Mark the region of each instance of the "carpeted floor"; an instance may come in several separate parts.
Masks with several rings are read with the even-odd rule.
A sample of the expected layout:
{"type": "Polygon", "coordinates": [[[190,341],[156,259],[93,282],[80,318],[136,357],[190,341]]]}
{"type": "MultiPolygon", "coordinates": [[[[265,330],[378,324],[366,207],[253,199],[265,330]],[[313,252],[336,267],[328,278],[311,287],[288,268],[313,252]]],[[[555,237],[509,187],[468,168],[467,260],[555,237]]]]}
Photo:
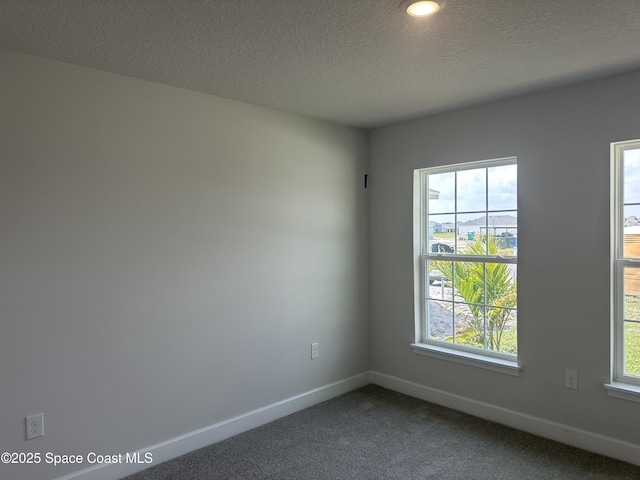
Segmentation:
{"type": "Polygon", "coordinates": [[[543,479],[572,480],[605,480],[640,479],[639,467],[554,442],[375,386],[370,385],[312,407],[128,477],[126,480],[157,480],[324,479],[380,479],[539,480],[543,479]]]}

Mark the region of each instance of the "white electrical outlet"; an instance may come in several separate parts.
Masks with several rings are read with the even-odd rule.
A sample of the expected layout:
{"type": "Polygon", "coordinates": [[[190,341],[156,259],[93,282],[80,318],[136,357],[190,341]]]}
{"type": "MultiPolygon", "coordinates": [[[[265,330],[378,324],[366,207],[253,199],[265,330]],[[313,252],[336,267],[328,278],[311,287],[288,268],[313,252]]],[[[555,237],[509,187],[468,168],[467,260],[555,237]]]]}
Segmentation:
{"type": "Polygon", "coordinates": [[[27,440],[39,437],[44,436],[43,413],[33,415],[25,418],[26,428],[26,438],[27,440]]]}
{"type": "Polygon", "coordinates": [[[577,371],[569,370],[565,370],[565,387],[568,388],[577,390],[578,388],[578,376],[577,371]]]}
{"type": "Polygon", "coordinates": [[[319,355],[319,343],[316,342],[311,344],[311,359],[314,359],[318,357],[319,355]]]}

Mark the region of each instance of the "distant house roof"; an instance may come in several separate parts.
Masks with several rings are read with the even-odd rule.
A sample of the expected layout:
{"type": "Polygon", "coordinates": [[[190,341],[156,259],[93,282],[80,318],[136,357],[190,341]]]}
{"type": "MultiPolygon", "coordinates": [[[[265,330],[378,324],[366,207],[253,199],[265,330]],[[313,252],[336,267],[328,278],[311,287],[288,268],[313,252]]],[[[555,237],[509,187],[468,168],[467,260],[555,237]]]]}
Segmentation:
{"type": "Polygon", "coordinates": [[[636,226],[640,225],[640,220],[634,215],[633,215],[626,218],[625,217],[625,222],[624,226],[627,227],[636,226]]]}
{"type": "Polygon", "coordinates": [[[433,190],[434,189],[429,189],[429,199],[438,199],[439,197],[439,191],[433,190]]]}
{"type": "Polygon", "coordinates": [[[490,228],[496,227],[513,226],[513,227],[517,226],[517,218],[513,216],[509,215],[491,215],[486,219],[482,217],[472,220],[464,222],[460,222],[461,225],[475,225],[484,226],[486,221],[490,228]]]}

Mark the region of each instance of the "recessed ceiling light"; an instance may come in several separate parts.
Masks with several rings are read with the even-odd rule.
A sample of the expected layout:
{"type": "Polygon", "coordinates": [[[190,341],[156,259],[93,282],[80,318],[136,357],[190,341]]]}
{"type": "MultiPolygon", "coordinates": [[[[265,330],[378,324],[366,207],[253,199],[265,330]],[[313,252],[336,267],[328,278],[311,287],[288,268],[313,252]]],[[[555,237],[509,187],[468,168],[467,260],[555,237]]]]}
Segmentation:
{"type": "Polygon", "coordinates": [[[444,7],[444,0],[436,1],[427,1],[405,0],[400,6],[401,10],[412,16],[421,17],[432,15],[436,13],[444,7]]]}

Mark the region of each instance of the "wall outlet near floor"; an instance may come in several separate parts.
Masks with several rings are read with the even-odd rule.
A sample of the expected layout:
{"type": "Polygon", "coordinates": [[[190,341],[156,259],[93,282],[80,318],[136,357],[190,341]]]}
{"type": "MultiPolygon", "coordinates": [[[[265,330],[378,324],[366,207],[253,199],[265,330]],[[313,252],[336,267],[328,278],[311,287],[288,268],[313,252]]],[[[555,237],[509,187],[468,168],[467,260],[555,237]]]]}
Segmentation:
{"type": "Polygon", "coordinates": [[[578,376],[577,371],[567,369],[566,371],[565,369],[565,387],[568,388],[577,390],[578,388],[578,376]]]}
{"type": "Polygon", "coordinates": [[[314,359],[318,357],[319,355],[319,343],[316,342],[311,344],[311,359],[314,359]]]}
{"type": "Polygon", "coordinates": [[[29,416],[25,418],[26,432],[26,440],[44,436],[43,419],[43,412],[35,415],[29,416]]]}

